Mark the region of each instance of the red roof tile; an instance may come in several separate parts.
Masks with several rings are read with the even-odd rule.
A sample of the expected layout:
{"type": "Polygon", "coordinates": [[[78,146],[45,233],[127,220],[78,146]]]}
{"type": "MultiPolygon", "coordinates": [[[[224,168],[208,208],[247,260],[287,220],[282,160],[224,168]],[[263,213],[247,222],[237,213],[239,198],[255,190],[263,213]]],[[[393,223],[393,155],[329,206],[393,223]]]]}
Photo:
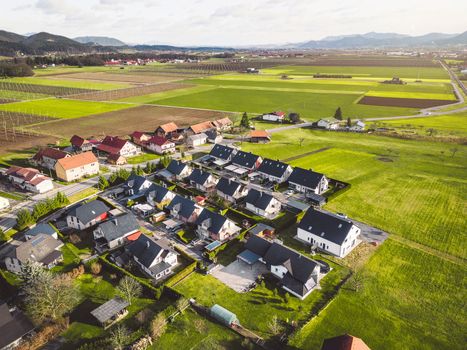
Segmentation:
{"type": "Polygon", "coordinates": [[[178,126],[173,122],[170,122],[159,126],[163,131],[167,133],[176,131],[178,130],[178,126]]]}
{"type": "Polygon", "coordinates": [[[72,169],[93,163],[97,163],[98,161],[94,154],[93,153],[89,151],[72,156],[71,157],[63,158],[57,161],[57,164],[59,164],[66,170],[72,169]]]}

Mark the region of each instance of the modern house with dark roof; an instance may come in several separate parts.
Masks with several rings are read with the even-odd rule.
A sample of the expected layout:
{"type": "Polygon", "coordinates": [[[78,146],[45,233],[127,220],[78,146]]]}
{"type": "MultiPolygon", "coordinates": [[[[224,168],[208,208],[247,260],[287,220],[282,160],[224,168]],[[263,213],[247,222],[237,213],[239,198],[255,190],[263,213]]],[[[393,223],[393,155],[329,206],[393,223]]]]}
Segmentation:
{"type": "Polygon", "coordinates": [[[144,196],[146,192],[146,191],[153,183],[150,181],[146,179],[146,177],[140,175],[132,174],[130,176],[125,182],[123,186],[124,190],[126,196],[144,196]]]}
{"type": "Polygon", "coordinates": [[[146,194],[145,192],[147,202],[152,206],[161,209],[167,205],[175,196],[175,194],[167,189],[167,188],[157,184],[152,183],[150,187],[146,190],[146,194]]]}
{"type": "Polygon", "coordinates": [[[31,333],[35,328],[31,321],[27,318],[25,314],[16,308],[10,309],[6,303],[2,303],[0,306],[0,350],[11,350],[20,345],[22,338],[31,333]]]}
{"type": "Polygon", "coordinates": [[[93,201],[73,207],[68,213],[66,218],[67,226],[78,230],[83,230],[92,226],[104,220],[108,217],[108,212],[110,208],[100,200],[93,200],[93,201]]]}
{"type": "Polygon", "coordinates": [[[63,243],[49,235],[44,234],[40,234],[35,237],[21,244],[14,249],[11,254],[5,258],[4,262],[8,271],[15,273],[21,272],[21,266],[29,261],[40,265],[48,269],[52,268],[58,263],[62,261],[63,256],[60,249],[63,245],[63,243]]]}
{"type": "Polygon", "coordinates": [[[210,156],[215,158],[218,159],[226,161],[231,161],[236,152],[236,150],[237,149],[226,146],[218,144],[215,144],[211,150],[209,154],[210,156]]]}
{"type": "Polygon", "coordinates": [[[296,238],[301,241],[321,250],[339,257],[344,257],[360,243],[359,236],[362,230],[350,220],[348,218],[320,211],[310,208],[306,213],[298,225],[296,238]]]}
{"type": "Polygon", "coordinates": [[[139,228],[140,226],[135,216],[130,213],[126,213],[112,218],[106,221],[101,223],[94,229],[93,233],[96,250],[101,253],[105,251],[114,249],[122,245],[128,241],[132,241],[137,239],[141,233],[140,234],[139,228]]]}
{"type": "Polygon", "coordinates": [[[127,246],[126,251],[133,259],[137,264],[141,270],[156,280],[158,280],[172,273],[172,269],[178,264],[177,256],[178,254],[169,246],[168,241],[162,239],[158,240],[155,240],[145,235],[141,235],[138,239],[127,246]]]}
{"type": "Polygon", "coordinates": [[[280,280],[282,288],[302,300],[306,298],[315,288],[319,287],[319,282],[323,276],[321,269],[321,265],[317,262],[299,253],[294,250],[279,243],[269,241],[256,235],[251,235],[245,245],[245,250],[237,256],[238,259],[250,265],[259,262],[266,264],[268,268],[274,276],[280,280]]]}
{"type": "Polygon", "coordinates": [[[271,219],[277,216],[281,209],[281,202],[269,194],[255,189],[250,189],[247,196],[245,200],[246,204],[246,209],[258,215],[262,216],[266,218],[271,219]]]}
{"type": "Polygon", "coordinates": [[[172,159],[166,169],[168,171],[178,180],[181,180],[189,176],[191,172],[191,167],[187,164],[181,161],[172,159]]]}
{"type": "Polygon", "coordinates": [[[31,163],[34,165],[39,166],[52,170],[55,168],[55,165],[58,160],[63,158],[70,157],[70,154],[58,149],[52,148],[43,148],[38,151],[31,159],[31,163]]]}
{"type": "Polygon", "coordinates": [[[262,159],[260,156],[247,152],[242,151],[238,151],[232,159],[232,164],[239,167],[243,168],[249,171],[253,171],[259,167],[262,161],[262,159]]]}
{"type": "Polygon", "coordinates": [[[205,133],[207,137],[207,141],[210,143],[216,144],[222,142],[223,138],[222,134],[220,133],[215,129],[211,129],[204,132],[205,133]]]}
{"type": "Polygon", "coordinates": [[[205,192],[209,192],[214,190],[218,180],[210,173],[197,168],[195,168],[187,178],[191,185],[200,191],[205,192]]]}
{"type": "Polygon", "coordinates": [[[43,234],[51,236],[56,239],[58,239],[58,235],[56,230],[50,225],[46,223],[38,223],[33,227],[28,230],[24,233],[26,240],[29,240],[34,238],[41,234],[43,234]]]}
{"type": "Polygon", "coordinates": [[[364,342],[362,339],[353,336],[348,334],[346,334],[330,338],[324,340],[322,345],[321,350],[371,350],[364,342]]]}
{"type": "Polygon", "coordinates": [[[319,195],[327,191],[329,185],[329,181],[325,175],[311,170],[307,170],[299,167],[295,167],[292,172],[288,179],[289,187],[295,191],[307,194],[308,193],[314,193],[319,195]]]}
{"type": "Polygon", "coordinates": [[[221,241],[225,241],[231,239],[240,233],[241,229],[239,226],[235,225],[235,223],[224,216],[218,213],[205,209],[201,213],[195,222],[197,226],[196,232],[200,239],[209,239],[221,241]]]}
{"type": "Polygon", "coordinates": [[[285,163],[279,161],[275,161],[271,159],[265,158],[260,165],[257,170],[261,177],[267,179],[272,182],[281,183],[285,182],[292,172],[292,167],[285,163]]]}
{"type": "Polygon", "coordinates": [[[166,210],[168,210],[173,217],[184,222],[193,223],[197,220],[198,217],[204,209],[193,201],[189,199],[179,195],[175,195],[171,202],[166,206],[166,210]]]}
{"type": "Polygon", "coordinates": [[[248,193],[248,188],[241,183],[229,178],[222,177],[218,182],[216,186],[216,191],[218,196],[230,202],[234,203],[241,198],[245,197],[248,193]]]}

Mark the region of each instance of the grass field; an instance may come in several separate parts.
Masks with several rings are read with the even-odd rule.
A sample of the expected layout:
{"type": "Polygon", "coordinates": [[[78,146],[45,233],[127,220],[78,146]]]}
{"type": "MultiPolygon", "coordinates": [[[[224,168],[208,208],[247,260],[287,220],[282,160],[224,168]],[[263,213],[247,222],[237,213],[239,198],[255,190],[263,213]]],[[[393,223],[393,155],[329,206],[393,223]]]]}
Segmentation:
{"type": "Polygon", "coordinates": [[[73,88],[89,89],[100,90],[110,90],[130,87],[133,85],[126,83],[109,83],[105,82],[85,81],[72,80],[60,79],[50,79],[46,77],[27,77],[23,78],[9,78],[2,81],[9,82],[18,83],[33,84],[53,86],[73,88]]]}
{"type": "Polygon", "coordinates": [[[49,95],[38,93],[33,93],[20,91],[6,90],[0,90],[0,99],[4,99],[25,100],[30,100],[35,99],[46,98],[50,97],[49,95]]]}
{"type": "Polygon", "coordinates": [[[94,102],[78,100],[74,100],[50,98],[41,100],[12,103],[0,105],[0,110],[33,114],[65,119],[72,118],[76,118],[109,112],[132,107],[132,105],[124,104],[116,104],[100,102],[94,102]]]}
{"type": "Polygon", "coordinates": [[[346,333],[363,338],[370,348],[383,350],[402,349],[412,350],[419,349],[447,350],[464,349],[467,320],[465,301],[467,297],[465,276],[467,272],[465,266],[460,266],[421,251],[413,249],[389,239],[375,254],[363,269],[364,283],[362,289],[357,292],[344,288],[326,310],[306,326],[292,339],[291,344],[297,348],[314,350],[320,348],[323,339],[346,333]]]}
{"type": "Polygon", "coordinates": [[[415,92],[399,91],[378,91],[370,90],[364,95],[369,96],[383,97],[394,98],[407,98],[424,99],[447,100],[451,100],[455,101],[456,99],[454,94],[436,93],[415,92]]]}
{"type": "Polygon", "coordinates": [[[298,129],[292,133],[287,131],[273,134],[273,140],[270,144],[262,145],[243,144],[242,149],[275,159],[283,159],[326,147],[331,149],[292,161],[293,165],[316,170],[334,178],[349,182],[353,185],[350,190],[334,199],[327,205],[328,209],[346,213],[351,217],[434,248],[463,258],[467,257],[465,221],[466,179],[466,147],[436,142],[420,142],[377,136],[352,134],[298,129]],[[458,148],[457,154],[453,158],[450,150],[454,147],[458,148]],[[302,137],[305,139],[301,148],[297,140],[302,137]]]}

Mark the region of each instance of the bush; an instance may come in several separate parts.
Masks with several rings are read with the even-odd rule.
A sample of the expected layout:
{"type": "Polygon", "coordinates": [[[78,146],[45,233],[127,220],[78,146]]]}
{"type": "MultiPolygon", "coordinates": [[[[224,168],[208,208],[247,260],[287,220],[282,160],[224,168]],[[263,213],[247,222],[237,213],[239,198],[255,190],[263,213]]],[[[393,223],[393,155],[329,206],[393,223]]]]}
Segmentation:
{"type": "Polygon", "coordinates": [[[90,266],[90,270],[93,275],[99,275],[102,269],[102,265],[98,262],[94,261],[96,262],[92,262],[90,266]]]}
{"type": "Polygon", "coordinates": [[[3,77],[20,77],[33,76],[34,74],[33,70],[27,64],[23,63],[15,63],[3,62],[5,63],[0,63],[0,76],[3,77]]]}

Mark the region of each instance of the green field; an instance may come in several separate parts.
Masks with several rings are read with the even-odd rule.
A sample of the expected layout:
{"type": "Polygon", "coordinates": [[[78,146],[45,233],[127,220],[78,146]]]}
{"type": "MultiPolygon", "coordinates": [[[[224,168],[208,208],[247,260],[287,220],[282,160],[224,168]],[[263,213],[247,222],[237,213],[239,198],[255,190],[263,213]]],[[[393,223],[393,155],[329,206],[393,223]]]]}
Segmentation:
{"type": "Polygon", "coordinates": [[[25,100],[30,100],[35,99],[46,98],[50,97],[49,95],[38,93],[33,93],[20,91],[6,90],[0,90],[0,99],[4,99],[25,100]]]}
{"type": "Polygon", "coordinates": [[[344,287],[330,306],[296,335],[290,344],[301,349],[319,349],[323,339],[347,333],[363,338],[371,349],[391,350],[396,349],[415,349],[452,350],[465,348],[465,331],[467,327],[465,301],[467,297],[466,288],[466,268],[423,252],[389,240],[375,254],[363,269],[364,282],[362,290],[356,292],[344,287]]]}
{"type": "Polygon", "coordinates": [[[463,258],[467,257],[465,218],[467,147],[449,144],[396,139],[387,137],[297,129],[292,132],[288,131],[273,134],[273,141],[265,145],[242,144],[242,149],[275,159],[283,159],[326,147],[331,149],[295,160],[292,164],[322,172],[331,177],[352,183],[351,189],[330,202],[326,208],[336,211],[344,212],[354,218],[428,246],[463,258]],[[452,158],[450,150],[454,147],[458,148],[457,154],[452,158]],[[305,138],[301,148],[298,142],[299,138],[305,138]]]}
{"type": "Polygon", "coordinates": [[[445,100],[451,100],[455,101],[456,99],[454,94],[436,93],[415,92],[399,91],[378,91],[370,90],[364,95],[367,96],[385,97],[390,98],[399,98],[422,99],[445,100]]]}
{"type": "Polygon", "coordinates": [[[32,114],[47,116],[64,119],[71,118],[76,118],[118,110],[132,107],[132,105],[124,104],[116,104],[101,102],[97,102],[51,98],[36,101],[18,102],[6,104],[0,104],[0,110],[32,114]]]}
{"type": "Polygon", "coordinates": [[[70,80],[49,78],[45,77],[27,77],[25,78],[9,78],[2,81],[8,82],[28,84],[32,84],[52,86],[60,87],[75,88],[85,89],[104,90],[108,90],[119,89],[133,86],[131,84],[119,83],[109,83],[103,82],[70,80]]]}

